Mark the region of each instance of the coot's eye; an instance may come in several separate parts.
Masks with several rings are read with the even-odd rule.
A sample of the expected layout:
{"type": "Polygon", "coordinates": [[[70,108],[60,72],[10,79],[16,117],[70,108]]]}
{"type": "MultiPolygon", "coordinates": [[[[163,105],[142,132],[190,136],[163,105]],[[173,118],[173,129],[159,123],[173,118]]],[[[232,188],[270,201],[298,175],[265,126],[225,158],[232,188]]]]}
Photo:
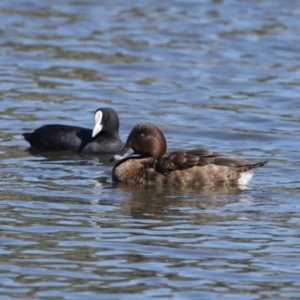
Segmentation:
{"type": "Polygon", "coordinates": [[[144,133],[140,133],[138,136],[138,138],[142,139],[143,137],[144,139],[145,135],[144,133]]]}

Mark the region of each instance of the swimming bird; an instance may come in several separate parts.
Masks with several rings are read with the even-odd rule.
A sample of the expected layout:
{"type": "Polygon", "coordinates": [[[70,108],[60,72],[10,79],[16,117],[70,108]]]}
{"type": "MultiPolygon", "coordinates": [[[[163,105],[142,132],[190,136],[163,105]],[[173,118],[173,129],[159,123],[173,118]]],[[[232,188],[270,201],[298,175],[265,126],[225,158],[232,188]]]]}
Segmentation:
{"type": "Polygon", "coordinates": [[[253,175],[253,169],[264,166],[268,161],[263,161],[252,164],[242,159],[229,157],[203,149],[199,149],[188,151],[183,151],[167,152],[167,145],[166,140],[162,132],[156,125],[149,123],[142,123],[135,126],[130,133],[123,149],[117,154],[112,157],[111,161],[118,160],[112,171],[112,177],[113,181],[133,184],[148,185],[168,184],[173,185],[224,186],[238,185],[243,186],[247,185],[250,181],[253,175]]]}
{"type": "Polygon", "coordinates": [[[31,147],[38,150],[57,151],[71,151],[79,153],[100,154],[114,154],[121,150],[124,145],[119,136],[119,119],[115,110],[111,108],[101,108],[96,110],[94,115],[95,121],[95,125],[93,130],[91,129],[75,126],[55,124],[45,125],[30,133],[23,133],[25,140],[29,142],[31,147]]]}

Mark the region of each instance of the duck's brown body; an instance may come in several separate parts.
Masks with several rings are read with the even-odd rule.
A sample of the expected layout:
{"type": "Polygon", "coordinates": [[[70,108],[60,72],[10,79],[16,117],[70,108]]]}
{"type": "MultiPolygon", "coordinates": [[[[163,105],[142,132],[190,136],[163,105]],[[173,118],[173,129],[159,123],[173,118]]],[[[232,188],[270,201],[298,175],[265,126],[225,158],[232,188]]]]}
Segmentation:
{"type": "Polygon", "coordinates": [[[225,186],[232,185],[245,185],[250,181],[253,174],[253,169],[263,166],[267,161],[251,164],[245,160],[228,157],[202,149],[190,151],[179,151],[166,153],[166,142],[164,137],[160,130],[153,124],[141,124],[134,127],[127,140],[125,147],[120,155],[115,155],[115,159],[123,159],[114,166],[112,173],[112,177],[114,181],[136,184],[154,185],[161,184],[184,185],[196,185],[200,186],[217,185],[225,186]],[[142,155],[138,157],[126,157],[133,153],[142,155]]]}

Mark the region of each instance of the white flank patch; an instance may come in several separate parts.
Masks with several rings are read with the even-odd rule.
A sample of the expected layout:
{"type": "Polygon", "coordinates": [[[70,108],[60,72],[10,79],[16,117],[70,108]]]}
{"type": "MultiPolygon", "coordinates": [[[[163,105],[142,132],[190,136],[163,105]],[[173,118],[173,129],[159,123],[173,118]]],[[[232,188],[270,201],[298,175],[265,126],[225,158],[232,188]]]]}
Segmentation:
{"type": "Polygon", "coordinates": [[[238,184],[243,186],[248,185],[252,178],[254,173],[253,170],[249,170],[249,171],[242,173],[241,172],[241,176],[238,181],[238,184]]]}
{"type": "Polygon", "coordinates": [[[101,126],[101,122],[102,120],[103,114],[101,110],[100,110],[95,113],[95,125],[92,133],[92,137],[94,137],[102,130],[103,126],[102,124],[101,126]]]}

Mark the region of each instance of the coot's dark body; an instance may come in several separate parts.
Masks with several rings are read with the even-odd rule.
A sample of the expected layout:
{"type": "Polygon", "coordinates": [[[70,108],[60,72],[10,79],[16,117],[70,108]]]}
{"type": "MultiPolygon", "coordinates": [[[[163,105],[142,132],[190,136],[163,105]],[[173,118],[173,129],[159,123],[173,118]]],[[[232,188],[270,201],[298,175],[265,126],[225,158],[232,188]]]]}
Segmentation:
{"type": "Polygon", "coordinates": [[[31,133],[23,133],[25,140],[29,142],[31,147],[38,150],[55,151],[72,151],[80,153],[101,154],[114,154],[121,150],[124,145],[119,136],[119,121],[117,113],[112,108],[100,108],[95,113],[95,126],[94,130],[89,129],[76,126],[62,125],[57,124],[45,125],[37,129],[31,133]]]}

